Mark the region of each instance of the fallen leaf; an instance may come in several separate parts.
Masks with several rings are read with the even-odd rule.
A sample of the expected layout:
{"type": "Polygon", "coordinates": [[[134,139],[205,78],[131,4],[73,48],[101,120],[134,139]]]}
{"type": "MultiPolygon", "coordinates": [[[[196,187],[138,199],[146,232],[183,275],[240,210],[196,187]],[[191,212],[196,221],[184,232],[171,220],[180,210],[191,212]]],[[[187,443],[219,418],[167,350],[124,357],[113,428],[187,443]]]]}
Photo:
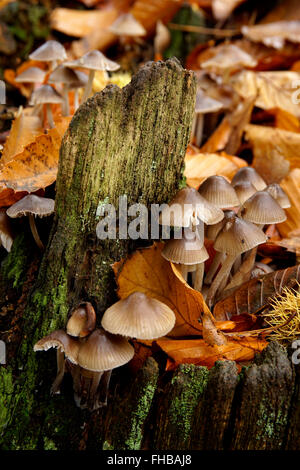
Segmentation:
{"type": "Polygon", "coordinates": [[[276,49],[281,49],[284,45],[286,40],[295,43],[300,43],[300,21],[296,20],[297,21],[281,21],[251,26],[243,26],[241,30],[243,35],[254,42],[261,42],[267,46],[270,46],[276,49]]]}
{"type": "Polygon", "coordinates": [[[1,169],[0,174],[0,200],[3,190],[5,195],[8,187],[17,192],[21,191],[34,192],[51,184],[55,181],[57,172],[59,153],[62,137],[69,124],[71,117],[67,117],[56,123],[56,127],[49,130],[48,134],[44,134],[37,136],[35,140],[26,146],[21,153],[18,154],[1,169]]]}
{"type": "Polygon", "coordinates": [[[281,188],[285,191],[289,198],[291,203],[291,207],[286,209],[285,210],[287,217],[286,221],[282,223],[277,225],[277,227],[282,237],[289,238],[290,233],[300,229],[300,168],[294,168],[288,175],[285,179],[281,181],[281,188]]]}
{"type": "Polygon", "coordinates": [[[254,105],[258,107],[267,110],[278,108],[291,114],[296,116],[300,116],[300,107],[292,101],[292,94],[294,91],[293,82],[300,79],[300,73],[288,71],[264,72],[257,72],[245,70],[233,76],[230,82],[235,91],[243,98],[255,97],[254,105]]]}
{"type": "Polygon", "coordinates": [[[276,109],[274,112],[275,120],[275,127],[280,129],[285,130],[292,132],[300,132],[300,119],[295,116],[287,112],[280,109],[276,109]]]}
{"type": "Polygon", "coordinates": [[[230,338],[226,344],[218,346],[216,345],[212,346],[207,344],[203,339],[180,340],[176,340],[168,338],[163,338],[156,341],[159,347],[171,358],[178,364],[187,363],[205,366],[209,368],[213,367],[217,360],[247,361],[253,359],[255,354],[263,350],[268,344],[265,340],[260,340],[254,337],[242,337],[237,340],[230,338]]]}
{"type": "Polygon", "coordinates": [[[229,139],[231,132],[231,127],[226,116],[225,116],[215,131],[201,148],[201,152],[206,153],[213,153],[219,151],[224,150],[229,139]]]}
{"type": "Polygon", "coordinates": [[[132,293],[136,291],[142,292],[165,303],[173,310],[176,316],[176,323],[174,328],[169,335],[176,337],[181,336],[198,335],[202,334],[202,329],[200,325],[202,315],[208,309],[201,293],[193,289],[175,274],[169,262],[164,259],[161,254],[163,243],[154,243],[151,247],[136,251],[124,262],[114,263],[113,268],[115,273],[118,286],[118,294],[121,299],[126,298],[132,293]]]}
{"type": "Polygon", "coordinates": [[[210,153],[198,153],[198,154],[186,156],[184,175],[187,180],[187,184],[191,187],[198,189],[200,185],[207,177],[215,175],[221,175],[231,180],[235,173],[241,168],[247,165],[245,161],[237,157],[225,154],[225,153],[220,154],[210,153]]]}

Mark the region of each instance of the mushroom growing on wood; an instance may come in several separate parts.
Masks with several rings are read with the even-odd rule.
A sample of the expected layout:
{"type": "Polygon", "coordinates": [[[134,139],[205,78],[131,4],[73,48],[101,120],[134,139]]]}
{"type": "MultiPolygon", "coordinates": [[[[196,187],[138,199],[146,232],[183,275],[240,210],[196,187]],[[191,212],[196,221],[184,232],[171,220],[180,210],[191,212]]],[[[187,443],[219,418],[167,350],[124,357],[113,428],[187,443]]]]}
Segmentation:
{"type": "Polygon", "coordinates": [[[152,298],[141,292],[134,292],[125,299],[120,300],[106,310],[103,316],[101,323],[104,329],[111,333],[128,337],[147,340],[155,339],[164,336],[172,330],[175,324],[175,316],[173,312],[168,306],[156,299],[152,298]]]}
{"type": "Polygon", "coordinates": [[[90,302],[82,302],[73,310],[69,319],[66,326],[67,334],[71,336],[83,338],[87,336],[95,329],[96,325],[96,314],[94,308],[90,302]]]}
{"type": "MultiPolygon", "coordinates": [[[[43,85],[32,93],[29,104],[36,107],[40,105],[46,105],[46,110],[48,123],[50,128],[54,128],[55,125],[51,108],[51,104],[63,104],[64,101],[60,94],[50,85],[43,85]]],[[[33,113],[36,111],[34,109],[33,113]]],[[[44,125],[45,127],[45,122],[44,125]]]]}
{"type": "Polygon", "coordinates": [[[51,394],[60,394],[60,387],[65,371],[65,356],[72,364],[77,364],[77,360],[79,349],[79,343],[74,339],[69,336],[62,330],[56,330],[47,336],[39,340],[34,346],[34,351],[46,351],[51,348],[57,348],[57,375],[52,385],[51,390],[51,394]]]}
{"type": "Polygon", "coordinates": [[[46,42],[32,53],[29,56],[30,59],[36,61],[48,62],[51,63],[51,71],[57,66],[58,61],[63,61],[67,59],[67,55],[64,47],[58,41],[50,40],[46,42]]]}
{"type": "Polygon", "coordinates": [[[16,218],[24,216],[28,216],[31,230],[33,236],[38,247],[42,250],[44,250],[44,246],[40,238],[36,227],[35,220],[35,216],[44,217],[51,215],[54,211],[54,200],[49,198],[44,198],[31,194],[26,196],[19,201],[12,205],[6,212],[8,216],[12,218],[16,218]]]}
{"type": "MultiPolygon", "coordinates": [[[[77,376],[73,376],[74,384],[75,400],[78,406],[83,407],[87,407],[92,410],[96,409],[106,404],[110,377],[112,369],[119,367],[129,362],[132,358],[134,354],[134,349],[125,338],[111,334],[101,329],[96,329],[80,346],[78,354],[78,364],[81,368],[80,372],[77,369],[77,376]],[[89,394],[87,399],[87,403],[82,402],[82,398],[81,375],[86,378],[90,379],[89,394]],[[98,399],[98,390],[100,382],[103,377],[105,385],[105,396],[104,401],[100,403],[98,399]]],[[[82,387],[85,388],[85,383],[82,387]]]]}

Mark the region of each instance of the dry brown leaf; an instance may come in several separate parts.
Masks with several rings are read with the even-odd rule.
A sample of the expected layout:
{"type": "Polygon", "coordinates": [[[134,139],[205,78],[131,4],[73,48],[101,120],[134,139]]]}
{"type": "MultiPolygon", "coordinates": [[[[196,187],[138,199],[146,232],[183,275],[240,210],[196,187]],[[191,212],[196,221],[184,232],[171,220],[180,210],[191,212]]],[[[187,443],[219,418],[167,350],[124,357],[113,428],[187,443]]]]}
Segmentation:
{"type": "Polygon", "coordinates": [[[203,332],[199,322],[205,312],[209,312],[201,293],[191,288],[183,279],[180,275],[176,275],[171,266],[161,255],[161,251],[163,247],[163,243],[154,243],[154,245],[148,248],[136,251],[127,261],[116,263],[113,266],[118,285],[118,294],[121,299],[127,297],[132,293],[136,291],[142,292],[163,302],[169,306],[174,312],[176,316],[176,323],[174,328],[169,335],[174,337],[194,335],[199,335],[203,332]]]}
{"type": "Polygon", "coordinates": [[[255,106],[267,110],[278,108],[288,112],[293,115],[300,116],[300,107],[292,102],[292,94],[294,91],[293,82],[300,79],[300,73],[288,71],[264,72],[256,72],[244,70],[238,74],[234,75],[230,82],[236,92],[243,98],[255,97],[255,106]]]}
{"type": "Polygon", "coordinates": [[[275,127],[280,129],[298,133],[300,132],[300,119],[295,116],[287,112],[280,109],[276,109],[275,111],[274,109],[275,123],[275,127]]]}
{"type": "Polygon", "coordinates": [[[227,19],[228,18],[235,8],[245,1],[246,0],[212,0],[212,11],[215,18],[219,21],[223,21],[227,19]]]}
{"type": "Polygon", "coordinates": [[[268,46],[278,49],[282,49],[286,41],[288,41],[296,43],[300,43],[300,21],[297,20],[293,21],[281,21],[263,24],[259,24],[252,26],[242,26],[242,34],[246,37],[254,42],[260,42],[268,46]]]}
{"type": "Polygon", "coordinates": [[[291,207],[286,209],[285,210],[287,216],[287,220],[283,223],[276,225],[282,237],[289,238],[290,233],[300,229],[300,168],[296,168],[291,171],[287,177],[281,182],[281,186],[287,194],[289,198],[291,203],[291,207]]]}
{"type": "Polygon", "coordinates": [[[25,146],[34,141],[37,136],[43,133],[40,120],[38,116],[26,115],[22,108],[21,108],[18,113],[17,117],[13,121],[9,136],[6,141],[3,149],[2,156],[0,162],[0,168],[3,168],[3,166],[13,159],[15,155],[22,152],[25,146]]]}
{"type": "Polygon", "coordinates": [[[151,0],[151,2],[148,0],[136,0],[131,10],[130,11],[134,16],[144,27],[148,32],[153,32],[156,26],[157,21],[160,20],[165,23],[171,20],[177,11],[183,3],[183,0],[151,0]]]}
{"type": "Polygon", "coordinates": [[[215,175],[221,175],[231,180],[234,175],[238,170],[240,168],[247,165],[245,161],[237,157],[225,154],[205,153],[200,153],[198,154],[186,156],[185,163],[185,168],[184,175],[187,180],[187,184],[191,187],[198,189],[200,185],[207,177],[215,175]]]}
{"type": "Polygon", "coordinates": [[[14,156],[13,160],[9,161],[2,169],[0,173],[0,200],[2,192],[10,188],[17,192],[21,191],[34,192],[51,184],[55,181],[57,172],[59,153],[62,137],[68,126],[71,119],[69,116],[56,123],[56,127],[52,129],[46,134],[39,135],[36,139],[25,147],[22,152],[14,156]]]}
{"type": "Polygon", "coordinates": [[[224,150],[229,139],[231,133],[231,129],[230,125],[226,116],[225,116],[215,131],[201,148],[200,151],[203,153],[212,153],[224,150]]]}
{"type": "Polygon", "coordinates": [[[300,138],[300,134],[266,126],[248,125],[245,134],[246,138],[251,144],[253,148],[254,158],[253,165],[269,183],[279,180],[287,175],[289,169],[288,162],[291,169],[300,167],[300,157],[299,152],[300,138]],[[279,175],[275,178],[277,172],[279,175]]]}
{"type": "Polygon", "coordinates": [[[279,246],[287,249],[287,251],[295,253],[297,258],[299,258],[300,256],[300,229],[292,230],[289,234],[289,238],[284,238],[278,241],[275,241],[275,244],[279,246]]]}
{"type": "Polygon", "coordinates": [[[246,126],[250,122],[255,99],[254,97],[249,97],[239,103],[235,110],[227,115],[226,118],[228,120],[231,130],[228,140],[225,147],[225,151],[229,154],[234,155],[236,154],[241,144],[242,138],[246,126]]]}
{"type": "Polygon", "coordinates": [[[178,364],[185,363],[190,363],[198,365],[206,366],[210,368],[214,365],[217,360],[248,361],[253,359],[255,354],[263,350],[268,344],[265,340],[260,340],[254,337],[242,337],[237,340],[230,338],[226,344],[218,346],[216,345],[212,346],[207,344],[204,340],[200,339],[184,340],[176,340],[168,338],[164,338],[157,340],[158,346],[170,357],[178,364]]]}

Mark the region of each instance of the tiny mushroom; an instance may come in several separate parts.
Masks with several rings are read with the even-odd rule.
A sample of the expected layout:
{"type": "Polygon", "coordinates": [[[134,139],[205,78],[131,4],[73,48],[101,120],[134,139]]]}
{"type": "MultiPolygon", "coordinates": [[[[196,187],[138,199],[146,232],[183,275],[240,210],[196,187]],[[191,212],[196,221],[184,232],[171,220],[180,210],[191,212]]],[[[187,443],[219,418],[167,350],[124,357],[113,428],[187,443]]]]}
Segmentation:
{"type": "Polygon", "coordinates": [[[31,230],[33,236],[38,247],[42,250],[44,250],[44,246],[38,234],[35,222],[35,216],[44,217],[51,215],[54,211],[54,200],[49,198],[44,198],[37,196],[33,194],[29,194],[17,202],[12,205],[6,212],[8,216],[12,218],[16,218],[24,216],[28,216],[31,230]]]}
{"type": "Polygon", "coordinates": [[[158,59],[162,59],[163,57],[163,53],[170,43],[171,39],[170,31],[169,30],[161,20],[158,20],[156,24],[156,33],[154,39],[154,48],[155,58],[158,59]]]}
{"type": "MultiPolygon", "coordinates": [[[[87,339],[87,340],[80,344],[78,355],[78,365],[85,370],[81,372],[82,375],[87,374],[91,380],[91,385],[89,389],[89,393],[88,408],[95,409],[102,405],[106,404],[107,394],[112,369],[119,367],[129,362],[134,357],[134,349],[124,337],[110,334],[102,329],[95,329],[87,339]],[[100,381],[103,376],[105,384],[105,398],[104,403],[99,404],[97,394],[100,381]]],[[[81,400],[78,394],[80,387],[80,376],[74,380],[75,399],[76,403],[80,405],[81,400]]]]}
{"type": "Polygon", "coordinates": [[[1,209],[0,212],[0,240],[3,247],[9,252],[10,252],[13,242],[14,238],[12,230],[10,223],[10,220],[6,213],[6,209],[1,209]]]}
{"type": "Polygon", "coordinates": [[[68,94],[69,90],[74,83],[78,82],[78,76],[75,71],[70,68],[63,66],[65,65],[60,65],[53,71],[49,77],[48,82],[50,84],[62,84],[63,87],[62,94],[64,102],[63,103],[63,115],[67,117],[70,113],[69,102],[69,96],[68,94]]]}
{"type": "Polygon", "coordinates": [[[280,185],[276,183],[274,183],[267,186],[266,190],[278,203],[283,209],[290,208],[291,204],[289,199],[287,195],[280,185]]]}
{"type": "Polygon", "coordinates": [[[117,63],[108,59],[104,54],[97,50],[92,50],[80,58],[76,60],[64,63],[65,67],[76,68],[81,68],[89,70],[89,75],[87,84],[83,95],[82,102],[86,101],[89,97],[91,93],[92,89],[93,82],[95,75],[95,71],[116,71],[121,67],[117,63]]]}
{"type": "Polygon", "coordinates": [[[198,190],[201,195],[208,201],[221,209],[227,209],[239,206],[239,200],[234,189],[228,181],[222,176],[215,175],[207,178],[200,186],[198,190]]]}
{"type": "Polygon", "coordinates": [[[241,182],[250,182],[255,187],[257,191],[260,191],[266,188],[266,184],[262,177],[258,174],[254,168],[247,166],[245,167],[240,168],[234,176],[231,182],[232,186],[235,186],[236,183],[241,182]]]}
{"type": "Polygon", "coordinates": [[[155,339],[163,336],[172,330],[175,324],[175,316],[173,312],[168,306],[156,299],[152,298],[141,292],[134,292],[125,299],[120,300],[106,310],[102,319],[102,323],[103,328],[111,333],[128,337],[147,340],[155,339]]]}
{"type": "Polygon", "coordinates": [[[192,271],[195,272],[194,289],[201,291],[204,272],[204,263],[209,257],[206,249],[202,241],[199,239],[198,232],[185,228],[183,234],[183,238],[168,240],[165,244],[164,248],[162,251],[162,256],[169,261],[177,265],[185,281],[187,281],[188,272],[192,271]]]}
{"type": "Polygon", "coordinates": [[[43,85],[37,89],[32,93],[31,98],[29,104],[35,106],[42,105],[46,106],[47,117],[48,123],[50,128],[54,128],[55,125],[51,108],[51,104],[63,104],[64,101],[60,94],[50,85],[43,85]]]}
{"type": "Polygon", "coordinates": [[[60,387],[65,371],[65,356],[72,364],[77,364],[77,360],[79,349],[79,343],[74,339],[69,336],[62,330],[56,330],[47,336],[39,340],[34,346],[34,351],[46,351],[51,348],[57,348],[57,375],[55,380],[52,385],[51,390],[51,394],[60,394],[60,387]]]}
{"type": "Polygon", "coordinates": [[[140,22],[138,22],[134,16],[130,13],[123,13],[113,22],[109,28],[109,31],[121,37],[121,40],[123,40],[127,37],[140,37],[145,35],[146,31],[140,22]]]}
{"type": "Polygon", "coordinates": [[[215,99],[210,97],[204,93],[202,89],[198,87],[196,95],[195,112],[194,118],[192,126],[191,137],[191,142],[195,136],[195,143],[197,147],[200,147],[202,142],[204,122],[204,114],[215,113],[219,111],[223,108],[223,104],[215,99]]]}
{"type": "Polygon", "coordinates": [[[284,210],[278,203],[271,195],[268,191],[258,191],[245,201],[239,212],[244,219],[257,225],[261,227],[267,224],[274,224],[284,222],[286,219],[286,215],[284,210]]]}
{"type": "Polygon", "coordinates": [[[90,302],[82,302],[73,310],[69,319],[66,326],[67,334],[74,337],[78,337],[83,338],[87,336],[95,329],[96,325],[96,316],[94,308],[90,302]]]}
{"type": "Polygon", "coordinates": [[[37,83],[38,84],[42,84],[44,81],[47,73],[38,67],[30,67],[21,73],[15,78],[15,82],[18,83],[29,83],[33,85],[37,83]]]}
{"type": "Polygon", "coordinates": [[[254,194],[257,190],[250,181],[242,181],[235,183],[233,186],[237,195],[241,205],[254,194]]]}
{"type": "Polygon", "coordinates": [[[30,59],[35,61],[50,62],[52,71],[56,66],[59,61],[63,61],[67,59],[67,55],[64,47],[58,41],[50,40],[46,42],[32,53],[29,56],[30,59]]]}

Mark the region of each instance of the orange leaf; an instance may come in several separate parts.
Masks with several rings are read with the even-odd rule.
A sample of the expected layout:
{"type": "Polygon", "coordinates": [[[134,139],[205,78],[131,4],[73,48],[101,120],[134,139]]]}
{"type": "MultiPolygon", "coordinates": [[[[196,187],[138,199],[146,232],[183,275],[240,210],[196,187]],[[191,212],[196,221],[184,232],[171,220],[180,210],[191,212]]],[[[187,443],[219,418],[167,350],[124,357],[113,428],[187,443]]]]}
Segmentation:
{"type": "Polygon", "coordinates": [[[300,230],[300,168],[296,168],[291,171],[287,177],[281,182],[281,186],[287,194],[289,198],[291,203],[291,207],[286,209],[285,210],[287,216],[287,220],[283,223],[276,225],[282,237],[289,237],[290,233],[297,230],[300,230]]]}
{"type": "Polygon", "coordinates": [[[59,121],[54,129],[49,130],[48,134],[39,135],[35,140],[26,146],[22,152],[18,154],[1,169],[0,176],[0,199],[3,190],[10,188],[16,191],[22,191],[33,192],[41,188],[44,188],[54,182],[56,178],[61,140],[63,135],[69,124],[71,118],[67,117],[59,121]]]}
{"type": "Polygon", "coordinates": [[[258,340],[257,338],[249,337],[242,337],[237,340],[230,338],[226,344],[218,346],[219,345],[208,345],[203,339],[181,340],[176,340],[168,338],[164,338],[157,340],[158,346],[177,364],[186,363],[190,363],[198,365],[206,366],[210,368],[214,365],[217,360],[249,361],[254,358],[255,353],[262,351],[268,344],[265,340],[258,340]]]}
{"type": "Polygon", "coordinates": [[[174,312],[176,316],[176,324],[170,335],[175,337],[193,335],[200,335],[202,330],[199,320],[208,309],[200,292],[196,291],[176,275],[171,266],[161,255],[161,251],[163,247],[163,243],[154,243],[151,247],[136,251],[127,261],[116,263],[113,266],[118,285],[118,294],[120,298],[125,298],[135,291],[140,291],[167,304],[174,312]]]}

